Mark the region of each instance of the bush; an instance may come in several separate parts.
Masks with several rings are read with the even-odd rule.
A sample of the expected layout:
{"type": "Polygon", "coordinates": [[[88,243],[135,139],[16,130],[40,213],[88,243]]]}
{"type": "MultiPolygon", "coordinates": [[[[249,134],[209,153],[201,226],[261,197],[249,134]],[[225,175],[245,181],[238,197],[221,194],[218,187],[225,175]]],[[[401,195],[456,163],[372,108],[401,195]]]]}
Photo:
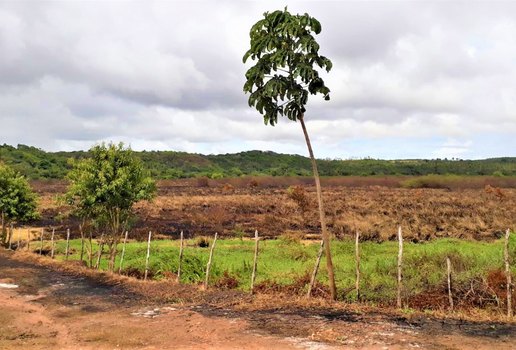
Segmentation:
{"type": "Polygon", "coordinates": [[[280,245],[283,245],[287,246],[295,244],[300,244],[303,236],[303,233],[293,231],[289,231],[284,233],[279,236],[278,240],[280,243],[280,245]]]}
{"type": "Polygon", "coordinates": [[[245,231],[240,226],[236,226],[233,231],[233,235],[241,240],[243,240],[243,236],[244,238],[246,235],[245,231]]]}
{"type": "Polygon", "coordinates": [[[257,188],[259,185],[258,181],[255,179],[251,179],[249,183],[249,187],[252,188],[257,188]]]}
{"type": "Polygon", "coordinates": [[[223,274],[215,283],[215,287],[223,289],[234,289],[238,287],[239,285],[239,281],[237,277],[232,275],[226,270],[223,274]]]}
{"type": "Polygon", "coordinates": [[[287,196],[295,202],[298,206],[301,212],[304,213],[309,209],[310,205],[310,201],[308,197],[306,192],[303,187],[297,185],[295,186],[290,186],[287,190],[287,196]]]}
{"type": "Polygon", "coordinates": [[[224,183],[226,184],[223,184],[222,191],[225,193],[232,192],[234,190],[234,186],[228,183],[224,183]]]}
{"type": "Polygon", "coordinates": [[[195,246],[201,247],[202,248],[206,248],[210,246],[210,239],[204,236],[200,236],[195,239],[195,246]]]}
{"type": "Polygon", "coordinates": [[[9,167],[5,166],[0,163],[0,211],[1,215],[0,240],[0,244],[6,244],[8,240],[7,233],[7,226],[11,223],[28,221],[39,217],[37,210],[37,198],[27,180],[17,172],[9,167]]]}
{"type": "Polygon", "coordinates": [[[207,177],[203,176],[204,177],[198,177],[196,181],[197,183],[197,187],[209,187],[209,179],[207,177]]]}
{"type": "Polygon", "coordinates": [[[213,179],[220,179],[224,178],[224,174],[220,172],[215,172],[211,174],[210,178],[213,179]]]}
{"type": "Polygon", "coordinates": [[[459,176],[455,176],[425,175],[427,176],[422,176],[403,181],[401,182],[401,186],[405,188],[422,188],[445,189],[450,189],[455,183],[459,182],[463,179],[459,176]]]}

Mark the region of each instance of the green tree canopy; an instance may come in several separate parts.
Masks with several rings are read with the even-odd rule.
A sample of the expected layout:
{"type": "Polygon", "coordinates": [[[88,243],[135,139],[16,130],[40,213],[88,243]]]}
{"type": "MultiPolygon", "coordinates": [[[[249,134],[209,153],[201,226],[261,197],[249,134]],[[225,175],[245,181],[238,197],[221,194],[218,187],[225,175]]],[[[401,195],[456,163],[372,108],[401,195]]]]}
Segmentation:
{"type": "Polygon", "coordinates": [[[37,197],[32,190],[27,180],[21,175],[6,165],[0,164],[0,211],[2,228],[1,237],[1,242],[4,244],[7,238],[6,229],[7,225],[14,222],[22,222],[38,218],[39,214],[37,211],[37,197]]]}
{"type": "Polygon", "coordinates": [[[116,145],[111,143],[97,145],[89,150],[90,158],[72,160],[72,169],[67,176],[71,183],[65,196],[69,204],[73,206],[75,214],[82,218],[92,220],[99,226],[104,228],[110,253],[110,269],[112,270],[116,253],[116,246],[123,231],[127,229],[132,213],[133,206],[137,201],[153,199],[156,192],[156,185],[145,169],[140,159],[136,157],[130,148],[125,148],[122,143],[116,145]]]}
{"type": "Polygon", "coordinates": [[[330,100],[330,91],[317,71],[317,66],[329,72],[332,67],[331,60],[319,54],[319,46],[313,35],[321,33],[321,23],[307,14],[301,15],[292,15],[286,9],[264,14],[264,18],[258,21],[250,30],[250,48],[245,54],[243,58],[244,63],[250,58],[257,63],[246,71],[246,80],[243,90],[250,94],[248,102],[250,107],[255,107],[264,117],[265,124],[276,125],[279,116],[285,116],[289,119],[295,121],[304,114],[309,94],[321,93],[326,100],[330,100]]]}

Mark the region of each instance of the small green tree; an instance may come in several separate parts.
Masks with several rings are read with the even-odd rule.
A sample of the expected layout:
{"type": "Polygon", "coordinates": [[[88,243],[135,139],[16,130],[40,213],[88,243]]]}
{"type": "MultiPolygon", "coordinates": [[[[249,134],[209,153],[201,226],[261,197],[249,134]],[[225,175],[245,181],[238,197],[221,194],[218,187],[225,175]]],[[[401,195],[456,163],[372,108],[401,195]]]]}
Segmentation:
{"type": "Polygon", "coordinates": [[[83,219],[93,220],[96,224],[105,230],[106,243],[109,251],[109,270],[113,271],[119,241],[122,234],[128,227],[132,212],[133,205],[138,201],[151,199],[155,196],[156,190],[155,182],[149,176],[140,159],[136,157],[130,148],[125,148],[122,143],[117,145],[110,143],[97,145],[89,150],[91,157],[72,162],[73,168],[68,175],[70,182],[66,197],[73,206],[76,214],[83,219]]]}
{"type": "Polygon", "coordinates": [[[6,165],[0,164],[0,204],[1,226],[1,244],[7,244],[7,226],[15,222],[22,222],[38,218],[39,214],[37,211],[37,198],[26,179],[21,175],[6,165]]]}
{"type": "Polygon", "coordinates": [[[276,125],[279,116],[284,116],[293,121],[300,121],[311,160],[317,193],[320,219],[332,299],[336,300],[336,291],[333,267],[330,248],[330,240],[326,225],[325,214],[317,165],[305,124],[304,120],[309,94],[322,94],[325,100],[329,100],[329,89],[325,84],[315,67],[316,66],[329,72],[332,67],[331,60],[319,54],[319,46],[313,35],[321,33],[321,23],[307,14],[301,15],[291,15],[286,8],[282,11],[266,12],[263,18],[253,25],[250,31],[250,48],[245,54],[243,58],[244,63],[250,58],[257,63],[246,71],[246,81],[243,88],[245,93],[250,93],[248,102],[250,107],[255,107],[263,116],[265,124],[276,125]]]}

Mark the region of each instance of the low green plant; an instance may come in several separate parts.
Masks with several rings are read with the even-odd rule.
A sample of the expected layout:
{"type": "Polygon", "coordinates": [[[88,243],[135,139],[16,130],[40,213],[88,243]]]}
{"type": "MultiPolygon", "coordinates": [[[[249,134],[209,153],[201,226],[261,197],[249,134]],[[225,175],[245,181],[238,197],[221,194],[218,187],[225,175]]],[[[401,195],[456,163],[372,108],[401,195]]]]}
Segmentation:
{"type": "MultiPolygon", "coordinates": [[[[503,269],[503,239],[491,242],[468,241],[455,239],[439,239],[424,243],[405,242],[403,271],[404,297],[408,298],[442,287],[446,282],[446,257],[450,257],[452,263],[453,279],[456,285],[466,285],[471,281],[482,281],[491,271],[503,269]]],[[[266,281],[284,286],[296,283],[303,276],[311,271],[319,246],[318,242],[307,244],[286,239],[261,241],[260,246],[256,284],[266,281]]],[[[388,241],[383,243],[361,242],[361,300],[374,304],[392,304],[396,296],[396,267],[398,242],[388,241]]],[[[219,239],[215,249],[210,282],[214,284],[226,274],[226,282],[219,282],[226,287],[231,286],[243,290],[249,290],[254,252],[254,241],[235,238],[230,239],[219,239]],[[229,281],[235,278],[239,283],[229,281]]],[[[354,241],[334,241],[332,249],[335,258],[336,278],[340,300],[354,301],[355,272],[354,249],[354,241]]],[[[150,267],[150,275],[154,279],[161,279],[177,272],[179,253],[179,240],[158,240],[151,243],[150,267]]],[[[185,283],[202,283],[210,250],[195,243],[200,238],[186,240],[182,267],[181,280],[185,283]]],[[[124,262],[124,273],[131,273],[137,277],[143,276],[145,266],[146,242],[129,242],[126,247],[124,262]]],[[[80,240],[70,240],[72,254],[68,260],[79,260],[80,240]]],[[[65,242],[60,240],[57,244],[57,258],[64,260],[65,242]]],[[[510,241],[511,256],[516,256],[516,234],[513,234],[510,241]]],[[[323,270],[318,277],[320,283],[327,284],[327,274],[323,270]]],[[[107,270],[107,262],[104,255],[99,269],[107,270]]],[[[45,247],[50,247],[50,242],[45,242],[45,247]]],[[[119,267],[119,259],[115,262],[119,267]]],[[[512,273],[516,273],[515,265],[512,273]]]]}
{"type": "Polygon", "coordinates": [[[241,240],[243,240],[243,239],[246,235],[245,231],[240,227],[235,227],[235,229],[233,231],[233,235],[237,238],[241,240]]]}
{"type": "Polygon", "coordinates": [[[427,175],[423,176],[415,177],[401,182],[401,186],[405,188],[424,188],[445,189],[449,189],[456,186],[456,184],[460,183],[464,181],[464,177],[459,176],[455,175],[427,175]]]}

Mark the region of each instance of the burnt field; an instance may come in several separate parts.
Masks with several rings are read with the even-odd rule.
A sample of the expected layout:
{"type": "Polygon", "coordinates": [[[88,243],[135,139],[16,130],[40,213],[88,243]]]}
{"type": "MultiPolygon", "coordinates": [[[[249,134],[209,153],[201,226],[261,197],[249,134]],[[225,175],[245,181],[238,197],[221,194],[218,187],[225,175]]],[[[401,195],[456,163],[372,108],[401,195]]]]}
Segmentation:
{"type": "MultiPolygon", "coordinates": [[[[351,237],[358,229],[364,240],[381,241],[394,239],[397,226],[403,227],[405,237],[415,242],[444,237],[484,240],[500,238],[506,228],[513,227],[516,214],[516,190],[510,181],[485,178],[461,179],[420,187],[441,187],[437,188],[405,188],[399,185],[415,179],[392,177],[388,178],[331,178],[322,183],[329,229],[338,238],[351,237]]],[[[256,228],[262,236],[274,237],[285,235],[308,238],[318,238],[319,231],[315,190],[310,178],[247,178],[212,180],[202,179],[165,180],[158,182],[158,196],[151,203],[139,203],[134,210],[137,215],[131,233],[132,237],[143,235],[150,230],[157,234],[176,237],[182,229],[188,237],[212,234],[216,231],[225,236],[251,236],[256,228]]],[[[40,197],[41,220],[35,225],[48,227],[55,226],[58,231],[66,227],[77,228],[78,222],[66,216],[67,208],[57,199],[66,190],[66,182],[61,181],[32,182],[40,197]]]]}

